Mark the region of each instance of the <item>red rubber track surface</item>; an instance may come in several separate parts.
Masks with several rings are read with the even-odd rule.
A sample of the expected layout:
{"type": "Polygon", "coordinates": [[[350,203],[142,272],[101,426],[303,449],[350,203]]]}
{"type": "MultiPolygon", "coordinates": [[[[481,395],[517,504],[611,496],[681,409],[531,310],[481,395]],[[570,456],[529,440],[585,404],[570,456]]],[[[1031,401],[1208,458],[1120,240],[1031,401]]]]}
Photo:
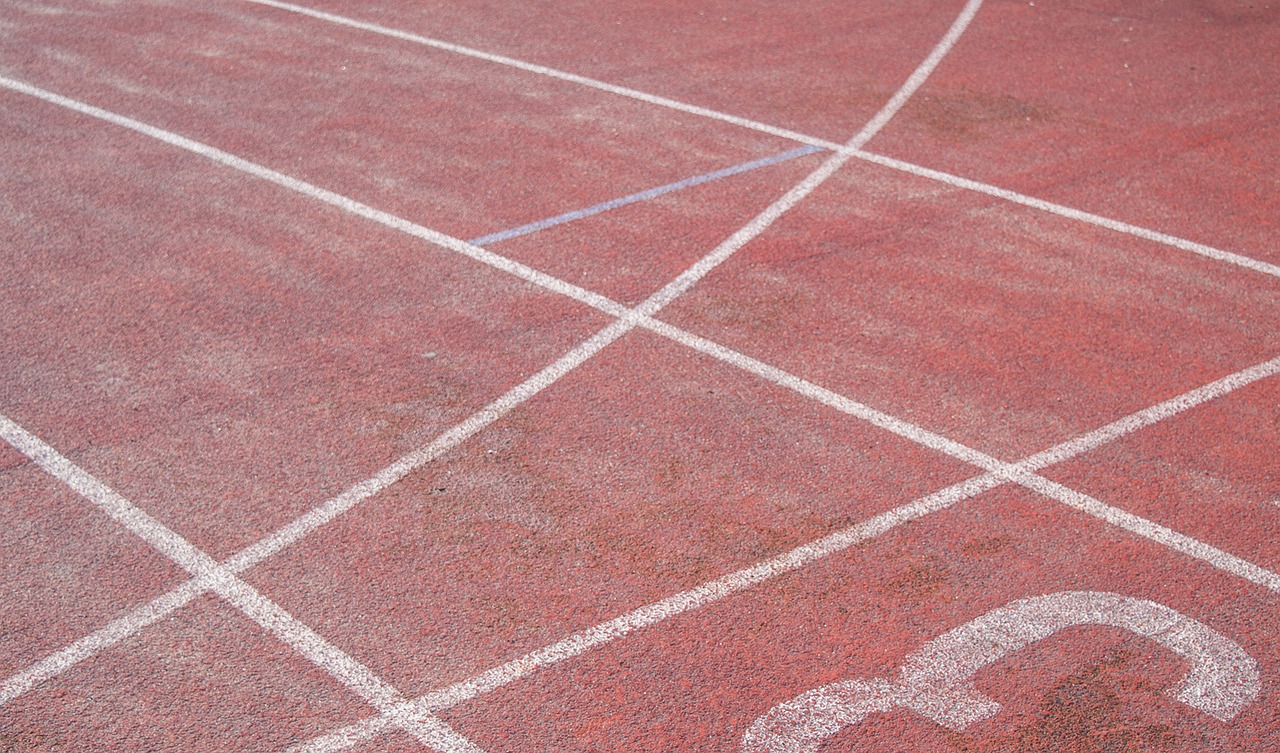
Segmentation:
{"type": "MultiPolygon", "coordinates": [[[[1077,625],[994,660],[971,678],[1003,710],[960,731],[899,707],[833,731],[820,752],[1263,751],[1280,748],[1280,463],[1280,280],[1266,264],[1237,265],[855,156],[782,215],[760,223],[759,213],[833,156],[824,150],[706,181],[701,176],[858,133],[948,33],[962,3],[403,2],[317,2],[306,7],[396,31],[400,38],[246,0],[43,0],[0,7],[0,420],[0,689],[0,753],[38,751],[427,750],[421,720],[366,689],[375,681],[398,701],[416,699],[458,735],[438,751],[737,751],[769,711],[827,684],[888,677],[931,640],[1018,600],[1064,592],[1103,591],[1175,611],[1248,655],[1237,714],[1215,719],[1170,694],[1191,663],[1122,628],[1077,625]],[[202,552],[278,611],[274,622],[200,586],[173,604],[193,576],[132,533],[88,477],[202,552]],[[753,237],[660,311],[597,352],[582,345],[745,227],[753,237]],[[494,265],[428,240],[431,231],[470,240],[683,181],[691,185],[487,246],[494,265]],[[757,122],[754,128],[423,43],[404,34],[442,40],[757,122]],[[242,553],[325,504],[356,500],[258,559],[242,553]],[[1028,478],[1005,465],[1052,448],[1055,460],[1028,478]],[[1079,447],[1065,444],[1141,411],[1146,418],[1079,447]],[[211,161],[161,131],[221,150],[211,161]]],[[[1280,11],[1271,3],[988,0],[936,68],[865,150],[1272,264],[1278,263],[1280,11]]]]}

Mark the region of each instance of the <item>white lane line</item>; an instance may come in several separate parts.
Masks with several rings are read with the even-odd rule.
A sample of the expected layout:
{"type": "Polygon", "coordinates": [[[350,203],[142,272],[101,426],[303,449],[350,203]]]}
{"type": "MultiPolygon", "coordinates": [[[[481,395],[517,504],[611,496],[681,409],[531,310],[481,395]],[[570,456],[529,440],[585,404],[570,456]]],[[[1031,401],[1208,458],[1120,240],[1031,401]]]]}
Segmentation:
{"type": "Polygon", "coordinates": [[[981,6],[983,0],[969,0],[943,37],[884,106],[844,145],[808,176],[723,242],[719,246],[634,309],[644,317],[652,316],[730,257],[828,179],[891,119],[917,90],[952,48],[981,6]]]}
{"type": "Polygon", "coordinates": [[[471,239],[467,242],[477,246],[485,246],[533,233],[552,227],[581,219],[635,203],[646,201],[673,192],[715,181],[822,151],[819,147],[805,146],[799,148],[653,188],[538,221],[471,239]]]}
{"type": "Polygon", "coordinates": [[[889,101],[844,148],[854,154],[881,130],[885,127],[922,85],[950,51],[976,15],[982,4],[982,0],[968,0],[963,8],[944,36],[925,59],[912,73],[905,84],[897,90],[889,101]]]}
{"type": "MultiPolygon", "coordinates": [[[[396,725],[400,714],[437,713],[519,680],[539,670],[680,614],[699,608],[836,553],[930,513],[939,511],[1006,483],[1014,483],[1064,503],[1233,574],[1273,590],[1280,588],[1280,576],[1204,543],[1098,501],[1028,471],[1066,461],[1266,377],[1280,374],[1279,356],[1180,395],[1013,463],[995,462],[995,469],[763,562],[628,613],[398,707],[393,712],[349,725],[290,749],[299,753],[334,753],[371,738],[396,725]]],[[[963,460],[962,453],[980,460],[989,456],[894,418],[756,360],[657,322],[653,329],[706,354],[735,365],[800,394],[963,460]]]]}
{"type": "Polygon", "coordinates": [[[193,579],[150,601],[135,608],[126,614],[9,678],[0,687],[0,708],[45,681],[54,678],[81,662],[140,632],[146,627],[165,618],[209,589],[210,582],[200,579],[193,579]]]}
{"type": "Polygon", "coordinates": [[[1280,277],[1280,266],[1239,254],[1218,249],[1210,246],[1152,230],[1022,194],[1012,191],[900,160],[860,150],[855,158],[959,188],[980,193],[1063,217],[1206,257],[1275,277],[1280,277]]]}
{"type": "Polygon", "coordinates": [[[1011,480],[1044,496],[1086,513],[1098,519],[1143,537],[1272,591],[1280,595],[1280,575],[1208,544],[1137,515],[1100,501],[1095,498],[1034,474],[1018,473],[1011,480]]]}
{"type": "MultiPolygon", "coordinates": [[[[390,712],[404,703],[405,697],[352,657],[331,644],[175,532],[127,500],[34,435],[4,415],[0,415],[0,437],[50,475],[56,478],[196,578],[185,587],[184,595],[209,587],[234,605],[263,628],[303,655],[381,712],[390,712]]],[[[397,714],[397,724],[434,749],[447,753],[476,753],[477,749],[438,719],[422,715],[397,714]]],[[[147,615],[154,621],[164,611],[163,606],[147,615]]],[[[165,604],[171,604],[177,599],[170,597],[165,604]]]]}
{"type": "Polygon", "coordinates": [[[1034,471],[1059,463],[1084,451],[1077,446],[1091,449],[1166,419],[1266,378],[1280,374],[1280,357],[1246,368],[1137,412],[1042,452],[1035,454],[1016,464],[1019,470],[1034,471]]]}
{"type": "Polygon", "coordinates": [[[629,309],[604,297],[462,240],[412,222],[307,182],[284,174],[203,143],[113,112],[13,79],[0,76],[0,86],[136,132],[170,145],[204,157],[230,168],[240,171],[440,247],[453,251],[617,317],[626,315],[629,309]]]}
{"type": "Polygon", "coordinates": [[[0,437],[50,475],[60,480],[81,496],[90,501],[119,523],[129,529],[170,560],[194,576],[210,576],[218,567],[217,562],[145,512],[136,507],[6,416],[0,414],[0,437]]]}
{"type": "MultiPolygon", "coordinates": [[[[641,323],[680,295],[820,184],[849,158],[843,154],[835,155],[688,270],[633,310],[606,298],[470,244],[172,132],[15,80],[0,76],[0,86],[124,127],[247,173],[416,237],[442,246],[618,317],[615,321],[578,348],[418,452],[413,453],[228,560],[226,567],[213,563],[221,572],[238,573],[265,559],[450,449],[538,392],[641,323]]],[[[7,681],[4,688],[10,699],[164,616],[205,590],[184,584],[174,591],[119,619],[7,681]]],[[[954,44],[980,6],[982,0],[970,0],[942,39],[877,115],[851,139],[850,146],[861,146],[886,124],[920,86],[954,44]]]]}
{"type": "Polygon", "coordinates": [[[353,486],[338,496],[311,510],[276,532],[243,550],[226,561],[226,567],[238,573],[256,565],[344,513],[356,505],[388,488],[415,470],[441,456],[553,384],[635,327],[632,319],[617,319],[552,363],[441,435],[424,448],[404,456],[375,475],[353,486]]]}
{"type": "Polygon", "coordinates": [[[985,470],[991,471],[1003,468],[1006,464],[992,456],[856,401],[771,365],[662,321],[647,318],[640,324],[647,329],[692,349],[748,372],[839,411],[867,422],[918,444],[985,470]]]}
{"type": "Polygon", "coordinates": [[[246,0],[244,1],[298,14],[335,24],[445,51],[588,87],[666,108],[728,123],[789,140],[829,149],[842,148],[838,143],[812,137],[787,129],[773,126],[694,105],[593,79],[549,67],[475,49],[384,26],[277,0],[246,0]]]}
{"type": "Polygon", "coordinates": [[[752,130],[835,151],[851,151],[855,158],[967,190],[978,192],[1025,206],[1203,256],[1275,277],[1280,277],[1280,266],[1178,237],[1040,199],[1006,189],[881,155],[850,147],[825,139],[596,80],[532,63],[489,53],[383,26],[276,0],[244,0],[360,30],[391,37],[567,81],[674,110],[728,123],[752,130]]]}
{"type": "Polygon", "coordinates": [[[290,749],[297,753],[334,753],[375,736],[397,725],[401,715],[415,715],[448,709],[526,677],[541,669],[577,656],[642,629],[704,606],[810,564],[893,529],[900,525],[946,508],[1007,482],[997,474],[987,473],[970,479],[759,563],[637,609],[595,626],[572,634],[561,640],[460,682],[400,706],[390,712],[343,727],[290,749]]]}

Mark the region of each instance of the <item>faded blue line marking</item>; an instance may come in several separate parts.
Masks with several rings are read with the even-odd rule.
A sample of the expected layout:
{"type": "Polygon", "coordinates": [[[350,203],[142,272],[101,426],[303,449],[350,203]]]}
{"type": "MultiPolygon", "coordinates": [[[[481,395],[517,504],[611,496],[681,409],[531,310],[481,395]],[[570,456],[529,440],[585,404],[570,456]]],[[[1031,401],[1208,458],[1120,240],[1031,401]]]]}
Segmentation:
{"type": "Polygon", "coordinates": [[[651,199],[668,193],[783,162],[820,151],[826,151],[822,147],[807,145],[802,147],[757,160],[722,169],[637,193],[521,226],[479,237],[467,242],[477,246],[484,246],[539,231],[550,227],[590,216],[630,204],[651,199]]]}

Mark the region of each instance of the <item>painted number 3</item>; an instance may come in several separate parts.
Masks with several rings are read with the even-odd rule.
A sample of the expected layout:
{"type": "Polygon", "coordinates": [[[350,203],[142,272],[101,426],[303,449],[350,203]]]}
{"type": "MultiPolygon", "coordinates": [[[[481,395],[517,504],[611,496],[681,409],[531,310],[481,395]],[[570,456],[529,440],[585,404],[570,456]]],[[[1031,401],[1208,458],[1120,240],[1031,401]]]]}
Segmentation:
{"type": "Polygon", "coordinates": [[[1171,693],[1178,701],[1225,722],[1235,717],[1258,694],[1257,662],[1236,643],[1199,622],[1159,603],[1110,593],[1077,591],[1058,593],[1015,601],[940,635],[905,660],[896,681],[881,679],[840,681],[809,691],[772,709],[748,728],[742,744],[743,753],[814,753],[825,739],[871,715],[898,707],[910,709],[939,724],[957,731],[996,714],[1001,706],[975,689],[972,680],[978,669],[1070,626],[1101,625],[1124,629],[1149,638],[1187,659],[1192,668],[1171,693]]]}

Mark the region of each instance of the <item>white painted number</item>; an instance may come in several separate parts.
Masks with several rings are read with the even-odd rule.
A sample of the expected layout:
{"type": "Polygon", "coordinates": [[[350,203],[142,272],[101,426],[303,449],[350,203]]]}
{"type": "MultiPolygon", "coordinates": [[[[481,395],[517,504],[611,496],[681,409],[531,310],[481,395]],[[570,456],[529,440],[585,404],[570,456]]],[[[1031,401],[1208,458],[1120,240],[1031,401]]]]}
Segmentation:
{"type": "Polygon", "coordinates": [[[814,753],[825,739],[877,712],[885,712],[895,706],[912,710],[937,723],[957,731],[996,714],[1001,705],[978,692],[971,681],[980,668],[1070,626],[1102,625],[1120,628],[1150,638],[1188,660],[1192,666],[1180,684],[1171,691],[1175,699],[1224,722],[1232,719],[1257,696],[1259,687],[1255,660],[1233,641],[1201,623],[1155,602],[1102,592],[1063,592],[1011,602],[936,638],[907,658],[895,683],[885,679],[839,681],[805,693],[770,710],[747,729],[742,746],[744,753],[814,753]]]}

